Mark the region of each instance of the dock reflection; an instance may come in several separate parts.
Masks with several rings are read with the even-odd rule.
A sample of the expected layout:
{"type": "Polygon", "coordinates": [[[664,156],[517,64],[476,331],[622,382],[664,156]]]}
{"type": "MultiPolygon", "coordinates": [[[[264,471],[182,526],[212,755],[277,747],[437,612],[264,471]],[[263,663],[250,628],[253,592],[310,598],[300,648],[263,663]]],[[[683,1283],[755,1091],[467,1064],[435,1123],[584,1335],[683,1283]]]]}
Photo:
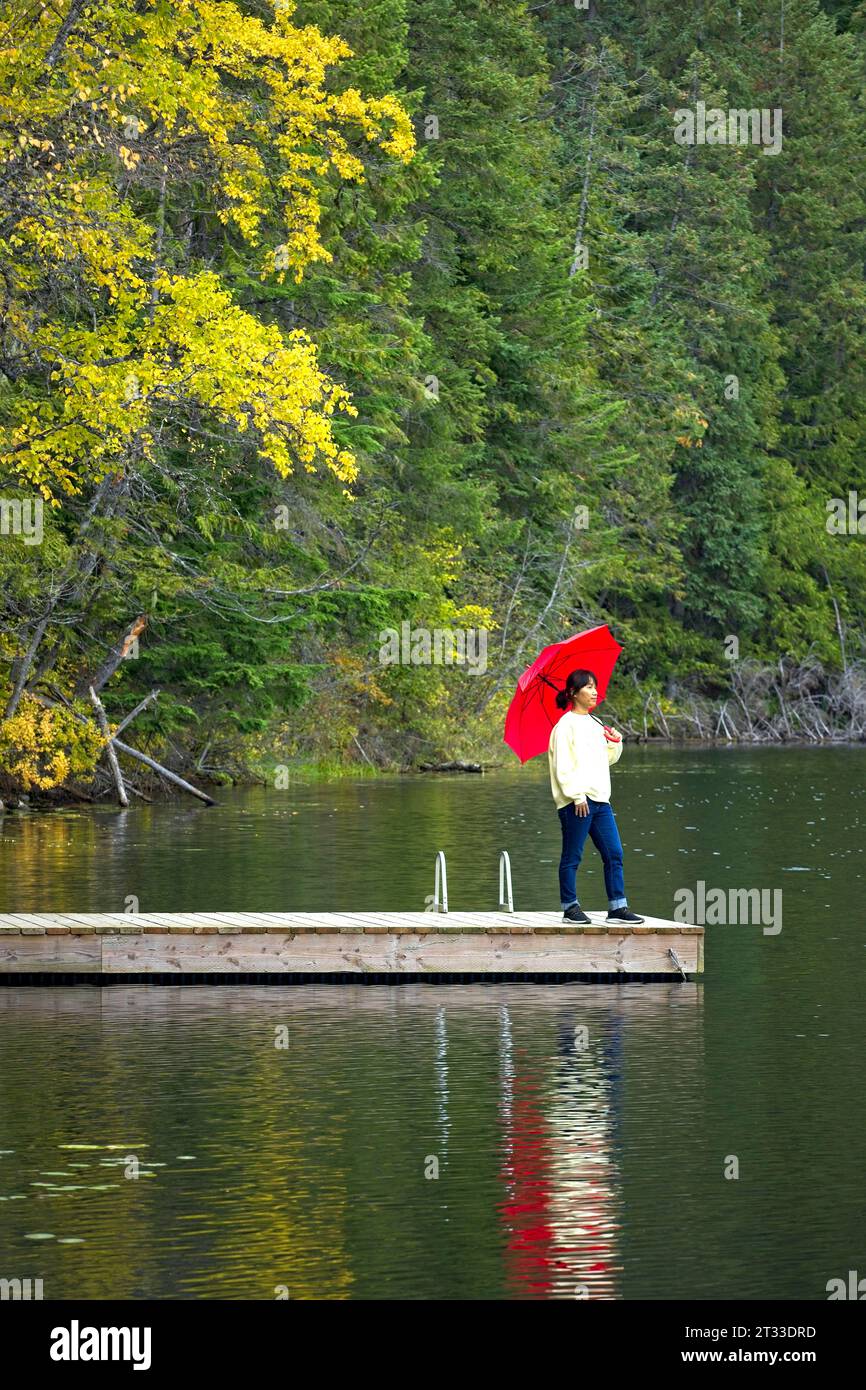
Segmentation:
{"type": "MultiPolygon", "coordinates": [[[[610,1299],[624,1297],[633,1253],[627,1245],[650,1180],[623,1131],[642,1132],[641,1109],[657,1113],[665,1093],[675,1110],[677,1084],[692,1103],[703,1076],[702,985],[672,982],[622,985],[72,986],[0,988],[0,1048],[8,1063],[0,1092],[11,1117],[9,1181],[34,1202],[64,1203],[65,1230],[83,1239],[74,1283],[59,1251],[44,1251],[57,1297],[102,1297],[118,1283],[114,1253],[120,1240],[134,1243],[139,1281],[161,1296],[271,1298],[275,1285],[291,1286],[293,1297],[439,1297],[610,1299]],[[58,1144],[101,1142],[140,1144],[157,1174],[141,1191],[123,1183],[102,1197],[97,1186],[84,1200],[30,1184],[60,1165],[58,1144]],[[45,1112],[59,1118],[46,1142],[44,1121],[20,1105],[24,1086],[38,1089],[45,1112]],[[288,1027],[289,1048],[274,1048],[275,1026],[288,1027]],[[430,1156],[437,1159],[437,1181],[427,1181],[430,1156]]],[[[13,1245],[25,1237],[25,1213],[12,1202],[2,1212],[13,1245]]]]}

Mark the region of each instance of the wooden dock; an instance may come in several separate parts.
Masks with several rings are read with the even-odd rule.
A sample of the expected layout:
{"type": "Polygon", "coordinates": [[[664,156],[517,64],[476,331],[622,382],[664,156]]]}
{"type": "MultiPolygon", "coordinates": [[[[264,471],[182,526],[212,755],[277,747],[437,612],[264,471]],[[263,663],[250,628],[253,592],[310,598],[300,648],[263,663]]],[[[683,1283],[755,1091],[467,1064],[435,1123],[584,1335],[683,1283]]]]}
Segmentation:
{"type": "Polygon", "coordinates": [[[68,913],[0,915],[0,982],[183,983],[242,980],[390,982],[428,980],[584,979],[593,980],[693,978],[703,973],[703,927],[648,917],[641,926],[605,925],[605,912],[591,913],[592,927],[563,925],[558,912],[421,912],[363,913],[68,913]]]}

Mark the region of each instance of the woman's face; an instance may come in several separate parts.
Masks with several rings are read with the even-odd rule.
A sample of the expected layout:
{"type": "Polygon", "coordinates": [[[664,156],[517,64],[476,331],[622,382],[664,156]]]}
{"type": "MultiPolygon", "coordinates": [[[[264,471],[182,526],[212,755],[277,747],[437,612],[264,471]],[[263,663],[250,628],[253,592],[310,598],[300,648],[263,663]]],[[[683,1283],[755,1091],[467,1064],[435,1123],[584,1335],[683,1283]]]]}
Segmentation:
{"type": "Polygon", "coordinates": [[[598,701],[598,693],[596,685],[594,681],[590,681],[579,690],[575,697],[575,708],[583,711],[588,712],[594,708],[598,701]]]}

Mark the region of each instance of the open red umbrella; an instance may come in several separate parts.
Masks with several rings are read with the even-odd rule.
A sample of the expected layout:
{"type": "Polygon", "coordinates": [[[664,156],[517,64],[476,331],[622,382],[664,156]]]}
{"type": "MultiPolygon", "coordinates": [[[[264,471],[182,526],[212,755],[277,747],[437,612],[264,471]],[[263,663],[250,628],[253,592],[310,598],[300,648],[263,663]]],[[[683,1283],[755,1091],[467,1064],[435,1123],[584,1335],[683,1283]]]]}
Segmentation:
{"type": "Polygon", "coordinates": [[[568,674],[575,669],[590,669],[597,677],[599,703],[604,699],[611,674],[622,649],[610,632],[607,626],[603,624],[545,648],[519,678],[516,691],[506,717],[504,740],[523,763],[547,750],[552,729],[565,711],[558,708],[555,702],[557,693],[564,688],[568,674]]]}

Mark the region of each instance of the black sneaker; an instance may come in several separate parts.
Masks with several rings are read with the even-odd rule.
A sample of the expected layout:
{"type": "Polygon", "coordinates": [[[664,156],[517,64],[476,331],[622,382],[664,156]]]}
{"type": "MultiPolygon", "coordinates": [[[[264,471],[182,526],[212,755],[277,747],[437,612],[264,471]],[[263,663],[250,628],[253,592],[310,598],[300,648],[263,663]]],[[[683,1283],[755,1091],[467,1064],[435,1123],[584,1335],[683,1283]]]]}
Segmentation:
{"type": "Polygon", "coordinates": [[[564,914],[562,919],[563,923],[592,925],[591,920],[581,908],[579,904],[573,904],[564,910],[564,914]]]}
{"type": "Polygon", "coordinates": [[[639,924],[644,922],[644,918],[631,912],[627,907],[622,907],[617,909],[609,910],[606,919],[607,923],[639,924]]]}

